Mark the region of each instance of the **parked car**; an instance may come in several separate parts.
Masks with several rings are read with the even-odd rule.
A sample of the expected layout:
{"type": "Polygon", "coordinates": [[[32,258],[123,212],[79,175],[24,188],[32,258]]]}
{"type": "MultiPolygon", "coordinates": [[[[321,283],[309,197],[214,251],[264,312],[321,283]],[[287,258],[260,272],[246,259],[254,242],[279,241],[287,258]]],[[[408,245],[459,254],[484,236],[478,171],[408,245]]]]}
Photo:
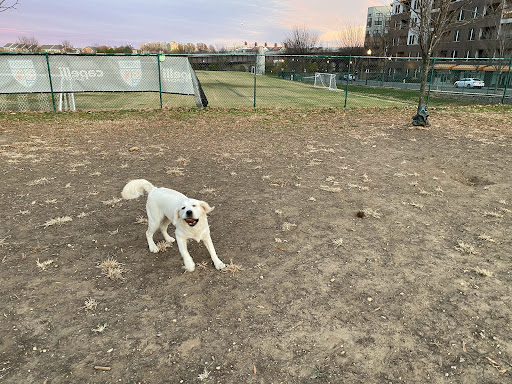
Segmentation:
{"type": "Polygon", "coordinates": [[[454,83],[454,87],[459,88],[459,87],[470,88],[483,88],[485,85],[484,81],[474,78],[464,78],[459,80],[454,83]]]}
{"type": "Polygon", "coordinates": [[[348,77],[348,80],[355,80],[355,75],[353,74],[345,74],[343,77],[344,80],[347,80],[348,77]]]}

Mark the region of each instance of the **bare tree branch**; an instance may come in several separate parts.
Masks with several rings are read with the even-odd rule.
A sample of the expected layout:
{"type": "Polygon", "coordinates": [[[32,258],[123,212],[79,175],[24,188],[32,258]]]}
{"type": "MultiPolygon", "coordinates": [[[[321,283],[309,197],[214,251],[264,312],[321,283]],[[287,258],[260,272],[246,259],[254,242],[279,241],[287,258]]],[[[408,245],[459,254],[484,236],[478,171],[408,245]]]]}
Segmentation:
{"type": "Polygon", "coordinates": [[[283,44],[287,52],[287,53],[296,54],[306,54],[312,51],[316,44],[318,40],[318,35],[308,30],[305,26],[300,27],[296,25],[289,36],[288,34],[283,42],[283,44]]]}
{"type": "Polygon", "coordinates": [[[365,26],[346,26],[339,31],[337,36],[339,45],[344,48],[363,47],[365,38],[365,26]]]}
{"type": "Polygon", "coordinates": [[[6,11],[10,9],[15,9],[16,5],[18,5],[19,1],[17,0],[0,0],[0,12],[2,12],[6,11]]]}

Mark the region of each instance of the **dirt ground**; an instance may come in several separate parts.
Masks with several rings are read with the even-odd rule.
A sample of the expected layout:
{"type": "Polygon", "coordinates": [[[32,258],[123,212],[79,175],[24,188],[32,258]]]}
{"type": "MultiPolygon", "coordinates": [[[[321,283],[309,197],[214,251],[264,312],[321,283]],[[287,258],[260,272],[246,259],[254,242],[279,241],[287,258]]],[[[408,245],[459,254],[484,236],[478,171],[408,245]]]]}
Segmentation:
{"type": "Polygon", "coordinates": [[[411,127],[411,109],[335,109],[181,110],[60,114],[0,114],[2,225],[0,229],[0,383],[511,383],[512,371],[512,108],[468,107],[430,110],[432,126],[424,130],[411,127]],[[190,243],[189,250],[197,265],[195,273],[184,273],[176,243],[166,247],[161,234],[154,235],[163,252],[149,253],[145,237],[145,199],[120,200],[121,188],[133,178],[145,178],[157,186],[173,188],[216,207],[208,217],[218,257],[231,266],[223,273],[214,269],[204,244],[190,243]]]}

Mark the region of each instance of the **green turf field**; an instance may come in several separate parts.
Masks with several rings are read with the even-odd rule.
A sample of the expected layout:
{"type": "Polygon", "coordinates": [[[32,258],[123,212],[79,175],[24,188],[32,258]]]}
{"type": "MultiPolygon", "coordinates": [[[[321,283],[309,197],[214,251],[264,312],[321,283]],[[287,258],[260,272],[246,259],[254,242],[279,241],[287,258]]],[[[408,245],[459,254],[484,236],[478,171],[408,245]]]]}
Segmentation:
{"type": "MultiPolygon", "coordinates": [[[[269,76],[256,76],[256,93],[254,88],[255,82],[255,75],[245,72],[217,71],[198,71],[196,72],[211,107],[270,107],[345,107],[345,92],[343,88],[336,91],[316,88],[310,83],[297,82],[269,76]]],[[[124,109],[160,108],[160,93],[144,92],[123,93],[117,92],[74,93],[76,109],[83,110],[124,109]]],[[[50,94],[30,94],[28,95],[1,95],[0,106],[5,110],[53,110],[53,102],[50,94]]],[[[402,99],[394,98],[390,95],[375,95],[353,92],[349,92],[347,100],[347,107],[372,107],[413,105],[417,102],[414,97],[410,101],[402,99]]],[[[195,107],[194,96],[189,96],[162,94],[162,107],[195,107]]],[[[55,102],[58,109],[59,103],[59,94],[55,94],[55,102]]]]}
{"type": "MultiPolygon", "coordinates": [[[[256,106],[265,107],[279,106],[290,107],[343,107],[345,103],[345,90],[333,91],[325,89],[314,88],[311,83],[296,82],[268,76],[256,76],[256,92],[254,92],[255,75],[245,72],[232,72],[196,71],[197,75],[208,99],[210,106],[223,107],[250,107],[254,105],[254,93],[256,93],[256,106]]],[[[348,93],[347,106],[379,106],[406,105],[410,103],[399,100],[392,100],[388,97],[375,97],[348,93]]]]}

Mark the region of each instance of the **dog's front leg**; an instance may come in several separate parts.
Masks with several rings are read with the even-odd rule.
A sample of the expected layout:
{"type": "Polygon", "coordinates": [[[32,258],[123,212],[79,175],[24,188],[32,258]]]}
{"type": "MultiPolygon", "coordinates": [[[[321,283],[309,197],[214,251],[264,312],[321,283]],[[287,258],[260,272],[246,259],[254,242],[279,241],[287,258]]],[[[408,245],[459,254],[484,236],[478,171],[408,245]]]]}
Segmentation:
{"type": "Polygon", "coordinates": [[[225,268],[226,266],[218,257],[217,255],[210,236],[207,237],[207,238],[203,240],[204,243],[206,247],[210,254],[212,260],[216,269],[221,270],[225,268]]]}
{"type": "Polygon", "coordinates": [[[187,243],[187,239],[183,237],[176,234],[177,244],[178,242],[178,247],[184,263],[184,267],[187,271],[192,272],[195,270],[195,264],[193,260],[188,251],[187,243]]]}

